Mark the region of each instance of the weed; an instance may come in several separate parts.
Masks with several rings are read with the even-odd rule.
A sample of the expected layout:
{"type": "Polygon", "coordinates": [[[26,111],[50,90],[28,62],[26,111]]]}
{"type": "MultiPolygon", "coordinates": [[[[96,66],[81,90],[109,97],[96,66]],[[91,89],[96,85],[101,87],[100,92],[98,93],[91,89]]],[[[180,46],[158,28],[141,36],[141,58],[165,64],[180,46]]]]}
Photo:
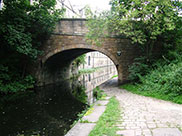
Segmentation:
{"type": "Polygon", "coordinates": [[[84,115],[85,116],[87,116],[91,114],[92,113],[93,113],[94,108],[92,107],[90,108],[89,109],[84,115]]]}
{"type": "Polygon", "coordinates": [[[115,125],[117,120],[118,120],[120,116],[120,112],[119,103],[116,99],[115,97],[112,97],[107,105],[106,109],[105,111],[99,119],[99,120],[94,128],[89,135],[90,136],[101,136],[105,135],[116,136],[116,132],[118,129],[115,125]]]}
{"type": "Polygon", "coordinates": [[[93,123],[87,120],[80,120],[80,123],[93,123]]]}
{"type": "Polygon", "coordinates": [[[105,91],[101,90],[97,85],[97,87],[93,89],[93,96],[98,100],[105,96],[105,94],[103,97],[103,92],[105,91]]]}

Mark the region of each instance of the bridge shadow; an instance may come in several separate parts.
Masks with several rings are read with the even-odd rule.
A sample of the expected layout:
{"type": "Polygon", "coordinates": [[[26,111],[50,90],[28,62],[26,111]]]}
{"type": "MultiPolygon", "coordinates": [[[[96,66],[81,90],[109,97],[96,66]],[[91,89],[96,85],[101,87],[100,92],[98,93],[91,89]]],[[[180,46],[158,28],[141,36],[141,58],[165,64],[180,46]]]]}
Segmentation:
{"type": "MultiPolygon", "coordinates": [[[[39,82],[40,86],[45,85],[59,83],[66,80],[69,80],[71,75],[72,64],[75,59],[81,55],[91,52],[95,51],[97,50],[93,50],[85,48],[76,48],[78,49],[73,49],[65,50],[55,54],[47,59],[41,68],[41,72],[39,72],[39,82]]],[[[104,53],[99,51],[101,55],[102,54],[103,54],[109,58],[113,63],[113,65],[115,65],[117,73],[119,74],[117,64],[111,57],[104,53]]],[[[104,63],[108,63],[106,62],[101,62],[104,63]]],[[[91,61],[91,62],[95,59],[89,61],[91,61]]]]}
{"type": "Polygon", "coordinates": [[[115,77],[115,78],[107,80],[107,81],[100,85],[101,88],[107,88],[118,87],[119,86],[118,81],[118,77],[115,77]]]}
{"type": "Polygon", "coordinates": [[[51,84],[60,84],[66,86],[71,93],[76,89],[79,84],[83,85],[86,89],[86,93],[90,102],[92,103],[93,95],[93,89],[101,84],[106,81],[110,79],[115,75],[118,75],[118,70],[114,61],[106,54],[94,50],[88,49],[78,48],[80,49],[71,49],[63,51],[60,52],[54,55],[47,59],[44,65],[42,73],[43,73],[41,81],[43,81],[44,85],[51,84]],[[79,56],[84,54],[86,54],[85,63],[78,67],[74,65],[73,66],[74,60],[79,56]],[[80,68],[82,68],[84,72],[84,74],[79,75],[80,73],[80,68]],[[78,73],[79,77],[77,78],[76,79],[78,73]],[[93,72],[89,72],[92,71],[93,69],[93,72]]]}

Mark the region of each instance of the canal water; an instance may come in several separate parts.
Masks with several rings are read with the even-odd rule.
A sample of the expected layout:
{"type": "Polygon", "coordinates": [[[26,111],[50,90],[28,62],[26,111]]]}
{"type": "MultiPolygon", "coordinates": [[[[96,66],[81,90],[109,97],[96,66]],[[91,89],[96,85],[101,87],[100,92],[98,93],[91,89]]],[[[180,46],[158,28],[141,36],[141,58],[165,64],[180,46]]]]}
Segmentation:
{"type": "Polygon", "coordinates": [[[57,136],[63,136],[65,132],[69,130],[72,123],[78,118],[78,114],[85,109],[86,105],[80,102],[74,98],[68,93],[69,91],[62,86],[58,85],[49,86],[24,93],[3,97],[1,95],[0,102],[0,136],[57,136]]]}

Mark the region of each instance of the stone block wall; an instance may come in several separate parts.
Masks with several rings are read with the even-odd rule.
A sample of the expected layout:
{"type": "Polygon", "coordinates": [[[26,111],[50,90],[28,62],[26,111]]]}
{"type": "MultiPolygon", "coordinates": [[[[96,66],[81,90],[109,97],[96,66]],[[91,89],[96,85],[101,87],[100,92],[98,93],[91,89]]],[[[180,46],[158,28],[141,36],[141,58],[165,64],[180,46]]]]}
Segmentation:
{"type": "MultiPolygon", "coordinates": [[[[111,37],[102,38],[102,45],[100,46],[90,44],[86,41],[85,34],[88,30],[86,27],[86,20],[84,19],[62,19],[57,25],[55,31],[48,40],[42,48],[43,52],[44,51],[43,55],[39,57],[38,61],[41,64],[36,71],[36,76],[40,78],[38,82],[43,82],[47,85],[45,77],[41,74],[45,72],[44,71],[43,67],[45,67],[45,64],[49,62],[49,63],[54,65],[54,67],[58,67],[60,66],[62,70],[69,67],[65,65],[61,65],[67,62],[71,63],[78,56],[88,52],[95,51],[99,51],[99,52],[104,54],[110,58],[113,62],[117,69],[118,73],[118,79],[119,83],[123,83],[127,81],[128,79],[128,68],[132,63],[134,59],[135,58],[139,56],[140,54],[139,50],[136,45],[131,44],[131,41],[125,38],[111,36],[111,37]],[[121,55],[118,55],[117,51],[121,52],[121,55]]],[[[52,77],[48,78],[51,79],[56,79],[56,77],[52,78],[52,77]]],[[[99,63],[103,63],[101,59],[99,63]]],[[[58,74],[54,74],[55,77],[58,74]]],[[[53,83],[55,82],[52,80],[52,84],[53,83]]],[[[49,83],[51,83],[51,82],[50,80],[49,83]]]]}
{"type": "Polygon", "coordinates": [[[79,79],[86,88],[86,93],[88,97],[88,101],[90,105],[91,104],[94,102],[93,92],[93,89],[100,85],[106,81],[110,79],[115,75],[117,75],[117,71],[116,67],[110,58],[103,54],[99,52],[95,51],[96,52],[91,52],[86,54],[86,63],[80,66],[79,69],[95,69],[95,71],[94,72],[82,75],[79,79]]]}

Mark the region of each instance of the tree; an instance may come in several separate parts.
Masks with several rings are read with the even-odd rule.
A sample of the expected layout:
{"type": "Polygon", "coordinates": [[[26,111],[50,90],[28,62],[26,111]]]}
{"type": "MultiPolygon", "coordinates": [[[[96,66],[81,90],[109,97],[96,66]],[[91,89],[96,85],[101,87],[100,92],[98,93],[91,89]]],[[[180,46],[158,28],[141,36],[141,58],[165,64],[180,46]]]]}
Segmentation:
{"type": "Polygon", "coordinates": [[[102,43],[102,39],[100,38],[106,37],[108,34],[108,24],[109,20],[108,22],[109,14],[111,14],[107,11],[106,11],[99,13],[97,11],[93,13],[91,9],[89,8],[91,7],[86,7],[85,10],[85,15],[88,20],[86,24],[87,27],[89,31],[86,34],[86,38],[88,43],[94,45],[100,46],[102,43]]]}
{"type": "Polygon", "coordinates": [[[177,57],[182,53],[182,45],[181,47],[182,41],[182,18],[180,14],[182,9],[182,2],[179,0],[111,0],[110,5],[111,3],[111,11],[98,14],[93,14],[91,11],[87,19],[89,20],[87,24],[89,31],[87,35],[87,38],[94,43],[95,42],[103,43],[101,37],[107,35],[104,35],[107,29],[108,34],[114,34],[120,37],[124,37],[130,39],[135,46],[139,46],[142,52],[141,57],[137,58],[129,70],[131,79],[134,80],[138,80],[140,76],[147,74],[147,72],[151,70],[153,66],[152,64],[156,61],[161,58],[168,63],[173,59],[173,60],[177,57]],[[154,48],[162,49],[158,58],[153,58],[154,48]],[[156,46],[160,45],[160,47],[156,46]]]}
{"type": "Polygon", "coordinates": [[[180,17],[179,15],[180,13],[182,1],[181,3],[179,0],[172,1],[174,0],[113,0],[111,1],[112,9],[111,13],[112,17],[109,23],[113,25],[113,29],[118,35],[123,34],[127,37],[132,40],[133,43],[137,43],[138,44],[146,51],[146,56],[150,56],[153,48],[156,42],[162,39],[164,43],[165,41],[165,35],[167,34],[169,38],[168,34],[172,31],[176,29],[176,25],[177,21],[180,17]]]}
{"type": "Polygon", "coordinates": [[[174,35],[167,35],[172,33],[172,32],[176,31],[177,27],[177,21],[181,18],[179,15],[181,10],[182,2],[179,0],[113,0],[110,2],[111,6],[111,11],[95,15],[95,14],[91,13],[89,17],[88,25],[89,29],[88,38],[94,41],[97,41],[96,38],[99,39],[101,35],[101,31],[103,34],[106,30],[119,36],[125,37],[131,39],[131,41],[139,46],[144,51],[146,51],[146,56],[149,58],[151,55],[153,48],[156,44],[157,41],[162,41],[163,46],[165,42],[169,42],[169,37],[173,38],[174,35]],[[99,32],[94,33],[95,29],[99,30],[99,32]]]}
{"type": "Polygon", "coordinates": [[[55,25],[59,18],[63,15],[64,9],[59,10],[55,9],[56,0],[37,0],[31,5],[29,0],[4,0],[4,6],[0,13],[0,44],[1,42],[0,51],[0,68],[1,66],[0,73],[0,92],[14,92],[24,90],[31,87],[34,82],[32,77],[27,73],[27,67],[26,69],[27,64],[36,59],[38,55],[41,51],[39,50],[40,46],[44,43],[54,29],[55,25]]]}

